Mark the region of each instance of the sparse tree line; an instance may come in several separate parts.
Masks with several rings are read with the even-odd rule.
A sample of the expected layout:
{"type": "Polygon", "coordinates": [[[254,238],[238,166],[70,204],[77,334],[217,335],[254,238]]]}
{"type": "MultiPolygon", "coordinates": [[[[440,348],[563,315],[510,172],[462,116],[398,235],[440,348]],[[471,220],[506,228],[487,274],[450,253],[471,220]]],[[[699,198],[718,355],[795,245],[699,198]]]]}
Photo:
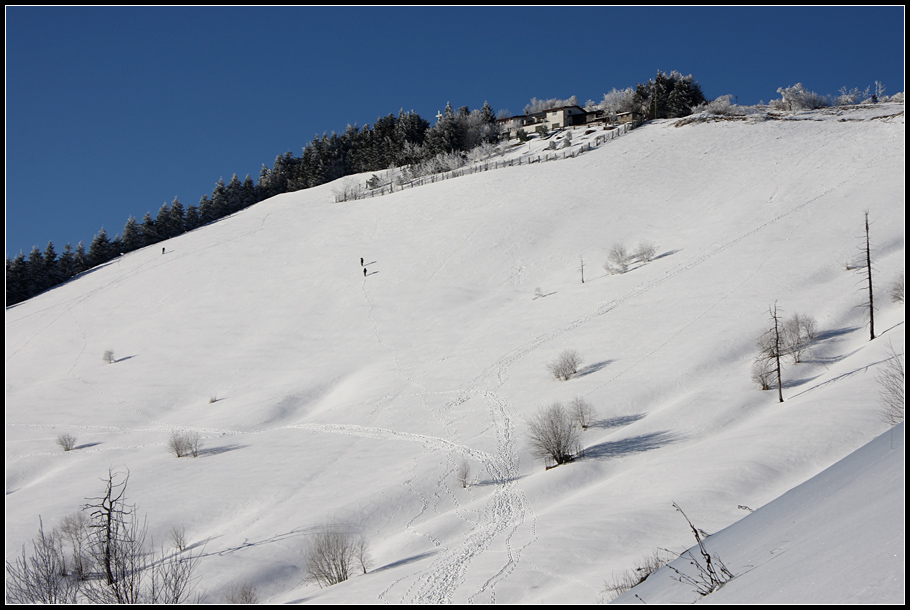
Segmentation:
{"type": "MultiPolygon", "coordinates": [[[[777,387],[779,402],[784,402],[783,391],[783,363],[787,358],[794,364],[802,363],[805,354],[818,338],[818,324],[811,315],[795,313],[785,320],[778,311],[777,302],[769,307],[769,323],[758,339],[759,353],[752,366],[751,378],[763,391],[777,387]]],[[[880,395],[883,406],[882,419],[891,426],[904,421],[904,365],[903,354],[898,354],[889,342],[889,353],[876,377],[880,388],[880,395]]],[[[869,214],[867,210],[864,214],[864,231],[859,255],[855,262],[848,262],[844,268],[856,272],[861,278],[863,300],[860,305],[865,313],[869,329],[869,341],[875,340],[875,314],[876,308],[874,299],[872,249],[870,237],[869,214]]],[[[892,302],[904,304],[904,275],[902,271],[887,289],[892,302]]]]}

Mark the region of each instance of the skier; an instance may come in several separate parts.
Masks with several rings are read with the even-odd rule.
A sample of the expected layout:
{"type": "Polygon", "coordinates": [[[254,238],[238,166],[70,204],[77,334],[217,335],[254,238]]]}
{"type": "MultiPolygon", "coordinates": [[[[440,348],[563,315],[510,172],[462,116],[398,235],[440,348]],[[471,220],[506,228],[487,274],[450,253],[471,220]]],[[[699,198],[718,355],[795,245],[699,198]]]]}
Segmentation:
{"type": "Polygon", "coordinates": [[[162,254],[165,254],[165,247],[162,247],[162,254]]]}
{"type": "Polygon", "coordinates": [[[363,267],[364,265],[364,260],[362,256],[360,259],[361,266],[363,267]]]}
{"type": "Polygon", "coordinates": [[[366,277],[367,273],[367,271],[365,267],[363,270],[364,277],[366,277]]]}

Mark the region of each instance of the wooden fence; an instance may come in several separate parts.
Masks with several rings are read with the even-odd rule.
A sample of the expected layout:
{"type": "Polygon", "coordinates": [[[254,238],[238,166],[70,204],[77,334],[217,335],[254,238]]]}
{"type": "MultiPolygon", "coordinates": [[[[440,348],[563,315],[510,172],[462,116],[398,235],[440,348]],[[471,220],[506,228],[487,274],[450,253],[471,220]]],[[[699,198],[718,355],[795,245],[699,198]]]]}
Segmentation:
{"type": "Polygon", "coordinates": [[[607,133],[596,137],[593,143],[586,143],[573,150],[564,150],[560,152],[546,151],[536,154],[527,154],[508,160],[489,161],[478,162],[456,169],[424,176],[399,184],[388,183],[372,189],[353,189],[334,194],[336,203],[385,195],[407,189],[476,173],[510,167],[574,158],[583,153],[599,147],[605,143],[627,133],[632,129],[632,124],[627,123],[619,126],[607,133]]]}

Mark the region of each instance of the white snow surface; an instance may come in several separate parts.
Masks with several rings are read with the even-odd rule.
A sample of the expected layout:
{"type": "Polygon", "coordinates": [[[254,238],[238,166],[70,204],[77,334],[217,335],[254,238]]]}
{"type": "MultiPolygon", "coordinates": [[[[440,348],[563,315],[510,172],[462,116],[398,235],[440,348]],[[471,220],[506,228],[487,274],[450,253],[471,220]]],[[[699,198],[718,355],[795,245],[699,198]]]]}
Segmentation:
{"type": "MultiPolygon", "coordinates": [[[[904,306],[888,300],[888,287],[904,269],[904,105],[882,105],[693,123],[655,121],[572,159],[488,171],[364,200],[335,204],[332,184],[273,198],[211,225],[119,258],[5,312],[6,558],[11,561],[37,533],[39,514],[48,529],[101,492],[108,470],[130,473],[126,499],[146,515],[155,545],[166,544],[171,527],[184,526],[191,552],[200,553],[198,592],[218,603],[233,584],[252,583],[263,603],[592,603],[608,601],[607,583],[658,547],[681,553],[695,542],[674,501],[682,508],[736,577],[702,603],[901,603],[904,596],[903,427],[887,430],[876,378],[890,351],[904,352],[904,306]],[[784,363],[783,402],[750,382],[750,369],[774,302],[784,318],[797,312],[815,317],[820,335],[802,364],[784,363]],[[596,424],[582,433],[584,458],[549,470],[531,456],[526,425],[540,407],[583,396],[597,410],[596,424]],[[329,520],[369,538],[373,561],[370,571],[323,590],[305,580],[304,557],[311,534],[329,520]],[[875,340],[870,342],[861,277],[844,267],[860,253],[865,210],[869,210],[876,289],[875,340]],[[615,276],[602,269],[611,246],[655,242],[656,259],[615,276]],[[165,449],[171,430],[197,430],[204,440],[199,458],[177,458],[165,449]],[[575,349],[585,359],[577,377],[561,383],[546,370],[563,349],[575,349]],[[77,449],[64,453],[54,442],[61,432],[77,436],[77,449]],[[463,489],[455,473],[463,459],[471,464],[471,485],[463,489]]],[[[622,599],[690,603],[699,597],[664,568],[622,599]]],[[[547,144],[532,140],[513,154],[534,152],[547,144]]],[[[575,148],[596,135],[578,131],[572,139],[575,148]]]]}

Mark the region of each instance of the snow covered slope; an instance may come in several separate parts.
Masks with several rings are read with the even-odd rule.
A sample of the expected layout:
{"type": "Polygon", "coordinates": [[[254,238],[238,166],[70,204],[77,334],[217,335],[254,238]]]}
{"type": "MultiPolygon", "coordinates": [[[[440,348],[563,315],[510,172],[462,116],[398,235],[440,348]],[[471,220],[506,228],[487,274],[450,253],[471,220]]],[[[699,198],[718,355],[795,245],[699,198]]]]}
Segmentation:
{"type": "MultiPolygon", "coordinates": [[[[904,603],[905,593],[904,426],[902,422],[818,475],[708,539],[704,545],[715,563],[718,557],[736,577],[700,601],[715,604],[845,604],[904,603]]],[[[688,557],[682,557],[618,599],[613,603],[692,603],[700,599],[691,586],[682,583],[677,571],[690,576],[697,576],[688,557]]],[[[699,551],[695,547],[691,556],[705,565],[699,551]]]]}
{"type": "Polygon", "coordinates": [[[262,601],[338,603],[588,603],[605,600],[604,583],[658,546],[681,551],[691,545],[690,531],[670,503],[677,502],[698,526],[712,533],[744,517],[740,504],[757,509],[883,433],[875,374],[892,346],[903,353],[904,309],[888,300],[886,288],[904,266],[904,106],[875,107],[683,125],[668,120],[644,126],[574,159],[484,172],[371,199],[335,204],[331,185],[279,196],[164,244],[128,254],[6,312],[6,556],[9,561],[35,534],[40,514],[49,529],[100,491],[108,468],[130,473],[128,497],[145,514],[157,545],[178,525],[201,559],[199,589],[218,602],[233,583],[254,583],[262,601]],[[785,365],[784,404],[749,381],[757,341],[775,301],[784,318],[798,312],[816,318],[820,336],[803,363],[785,365]],[[532,458],[525,432],[539,407],[582,396],[597,409],[597,423],[582,434],[585,459],[549,470],[532,458]],[[331,520],[367,536],[374,556],[371,571],[325,590],[305,582],[301,566],[312,531],[331,520]],[[858,276],[843,268],[857,253],[869,209],[879,306],[876,341],[869,342],[858,276]],[[615,242],[632,248],[643,240],[657,243],[656,259],[613,277],[601,267],[615,242]],[[165,447],[174,429],[196,430],[204,437],[200,457],[176,459],[165,447]],[[578,376],[564,383],[549,377],[546,365],[569,347],[585,358],[578,376]],[[60,432],[77,436],[77,450],[64,453],[54,442],[60,432]],[[455,471],[464,459],[471,465],[471,486],[462,488],[455,471]],[[114,350],[115,363],[102,363],[104,350],[114,350]]]}

